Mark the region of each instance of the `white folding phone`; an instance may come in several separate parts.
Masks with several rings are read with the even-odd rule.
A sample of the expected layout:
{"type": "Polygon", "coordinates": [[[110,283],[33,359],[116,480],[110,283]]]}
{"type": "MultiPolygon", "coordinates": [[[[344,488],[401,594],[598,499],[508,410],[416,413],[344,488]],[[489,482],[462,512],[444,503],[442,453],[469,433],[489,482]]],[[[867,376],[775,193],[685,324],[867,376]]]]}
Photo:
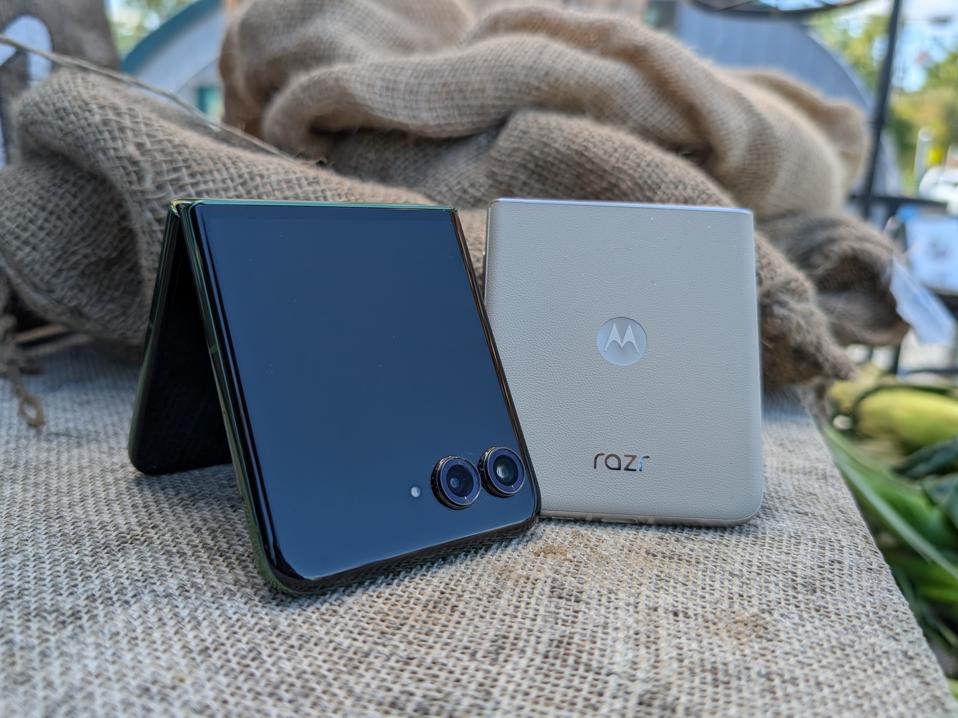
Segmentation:
{"type": "Polygon", "coordinates": [[[618,521],[729,525],[748,521],[759,509],[763,496],[760,358],[752,214],[740,209],[593,202],[503,199],[490,206],[486,248],[485,304],[501,359],[540,485],[544,516],[618,521]]]}

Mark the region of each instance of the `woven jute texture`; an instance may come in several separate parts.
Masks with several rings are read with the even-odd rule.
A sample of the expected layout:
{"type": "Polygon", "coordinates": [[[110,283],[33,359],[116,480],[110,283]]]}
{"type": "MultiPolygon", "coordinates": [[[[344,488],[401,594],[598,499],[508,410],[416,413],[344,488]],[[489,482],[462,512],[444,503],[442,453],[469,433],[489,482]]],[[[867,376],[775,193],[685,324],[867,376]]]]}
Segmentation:
{"type": "Polygon", "coordinates": [[[290,598],[272,591],[256,571],[233,473],[226,467],[161,477],[140,476],[128,463],[125,446],[136,378],[134,370],[82,347],[46,359],[36,386],[45,398],[49,423],[39,434],[21,423],[7,386],[0,387],[0,714],[7,716],[108,714],[355,715],[803,715],[936,716],[956,713],[940,672],[809,418],[787,394],[767,397],[765,413],[767,496],[760,514],[746,526],[723,530],[545,521],[521,538],[306,599],[290,598]]]}
{"type": "MultiPolygon", "coordinates": [[[[751,207],[758,218],[757,257],[765,380],[778,384],[845,375],[851,368],[836,340],[884,344],[905,328],[892,311],[886,276],[893,250],[886,238],[838,209],[864,152],[862,117],[847,105],[830,103],[785,78],[761,74],[743,75],[715,69],[627,14],[584,13],[558,7],[517,8],[496,0],[426,0],[331,2],[273,0],[248,3],[234,15],[222,55],[228,119],[307,159],[299,162],[260,151],[103,78],[63,71],[24,97],[14,117],[19,159],[0,174],[0,275],[35,312],[103,340],[135,348],[143,341],[167,202],[184,196],[382,202],[444,202],[461,208],[474,260],[481,262],[485,205],[498,196],[536,196],[751,207]]],[[[638,3],[597,3],[630,7],[638,3]]]]}
{"type": "MultiPolygon", "coordinates": [[[[865,156],[865,124],[859,112],[845,103],[827,101],[800,84],[777,74],[733,72],[709,65],[666,36],[643,25],[636,16],[609,15],[514,3],[480,13],[469,0],[419,0],[411,5],[387,0],[318,3],[307,0],[254,0],[244,5],[228,29],[220,63],[226,91],[226,119],[293,153],[314,159],[323,158],[339,173],[417,189],[430,197],[462,207],[482,206],[499,196],[535,196],[743,206],[752,209],[770,241],[831,297],[821,304],[839,340],[881,344],[899,338],[903,329],[887,290],[891,243],[866,224],[840,211],[865,156]],[[853,259],[839,269],[828,259],[837,254],[853,259]],[[800,221],[800,233],[784,231],[791,226],[770,220],[800,221]],[[846,292],[861,295],[866,301],[844,301],[846,292]]],[[[778,377],[777,361],[768,373],[778,377]]]]}

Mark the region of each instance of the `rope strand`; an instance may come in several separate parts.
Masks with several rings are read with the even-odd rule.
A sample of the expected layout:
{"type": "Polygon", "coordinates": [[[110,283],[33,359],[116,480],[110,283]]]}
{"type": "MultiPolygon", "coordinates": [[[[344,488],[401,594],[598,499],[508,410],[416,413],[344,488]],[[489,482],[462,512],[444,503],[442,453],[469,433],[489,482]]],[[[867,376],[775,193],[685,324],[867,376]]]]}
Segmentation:
{"type": "Polygon", "coordinates": [[[43,408],[39,398],[28,390],[22,376],[22,371],[27,365],[27,360],[16,341],[15,334],[16,319],[13,315],[11,306],[12,289],[8,280],[0,275],[0,372],[5,374],[18,400],[18,412],[28,425],[34,428],[42,427],[45,421],[43,408]]]}
{"type": "Polygon", "coordinates": [[[167,99],[202,122],[206,127],[216,132],[228,134],[273,155],[292,161],[299,161],[275,147],[238,129],[211,119],[187,102],[173,93],[162,89],[127,74],[101,67],[83,59],[37,48],[20,42],[6,35],[0,34],[0,44],[12,47],[17,50],[42,57],[57,65],[76,68],[132,86],[167,99]]]}

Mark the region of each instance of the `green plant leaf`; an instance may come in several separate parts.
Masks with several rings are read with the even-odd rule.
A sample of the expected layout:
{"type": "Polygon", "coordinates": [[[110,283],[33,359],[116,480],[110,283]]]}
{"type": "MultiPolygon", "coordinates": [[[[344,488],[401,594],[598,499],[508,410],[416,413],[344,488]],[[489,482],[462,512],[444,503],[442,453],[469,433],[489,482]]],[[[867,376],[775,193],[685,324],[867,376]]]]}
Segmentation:
{"type": "Polygon", "coordinates": [[[918,479],[933,474],[943,473],[958,462],[958,436],[924,447],[913,452],[895,468],[898,473],[913,479],[918,479]]]}
{"type": "Polygon", "coordinates": [[[947,546],[958,549],[958,538],[952,526],[948,525],[951,535],[943,534],[937,522],[945,519],[941,511],[929,501],[920,488],[910,486],[882,466],[865,460],[858,455],[850,441],[833,428],[825,425],[823,432],[838,467],[846,479],[859,502],[867,506],[874,516],[878,517],[886,528],[920,556],[937,566],[953,580],[958,581],[958,567],[929,537],[948,540],[947,546]],[[916,527],[916,523],[921,525],[921,531],[916,527]]]}
{"type": "Polygon", "coordinates": [[[895,571],[902,574],[913,584],[915,589],[926,600],[958,610],[958,581],[938,565],[927,561],[910,550],[898,548],[883,551],[886,560],[895,571]]]}
{"type": "MultiPolygon", "coordinates": [[[[922,595],[918,585],[907,576],[898,568],[893,566],[892,571],[896,581],[926,637],[929,642],[938,646],[941,650],[951,653],[958,651],[958,639],[949,622],[949,611],[942,611],[940,606],[931,604],[922,595]]],[[[919,557],[915,560],[921,561],[919,557]]]]}
{"type": "Polygon", "coordinates": [[[950,520],[955,528],[958,529],[958,474],[951,474],[939,477],[930,477],[922,480],[922,486],[928,496],[945,514],[950,520]]]}

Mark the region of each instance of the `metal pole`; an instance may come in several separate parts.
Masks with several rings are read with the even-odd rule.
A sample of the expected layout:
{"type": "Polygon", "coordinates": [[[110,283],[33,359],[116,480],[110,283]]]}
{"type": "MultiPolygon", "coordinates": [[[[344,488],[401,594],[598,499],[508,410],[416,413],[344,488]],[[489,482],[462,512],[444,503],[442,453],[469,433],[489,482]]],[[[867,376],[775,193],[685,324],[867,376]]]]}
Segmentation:
{"type": "Polygon", "coordinates": [[[861,204],[861,213],[866,220],[870,219],[875,181],[882,133],[886,123],[893,70],[900,23],[900,17],[903,0],[893,0],[887,31],[887,46],[880,73],[872,122],[872,145],[866,172],[861,204]]]}

